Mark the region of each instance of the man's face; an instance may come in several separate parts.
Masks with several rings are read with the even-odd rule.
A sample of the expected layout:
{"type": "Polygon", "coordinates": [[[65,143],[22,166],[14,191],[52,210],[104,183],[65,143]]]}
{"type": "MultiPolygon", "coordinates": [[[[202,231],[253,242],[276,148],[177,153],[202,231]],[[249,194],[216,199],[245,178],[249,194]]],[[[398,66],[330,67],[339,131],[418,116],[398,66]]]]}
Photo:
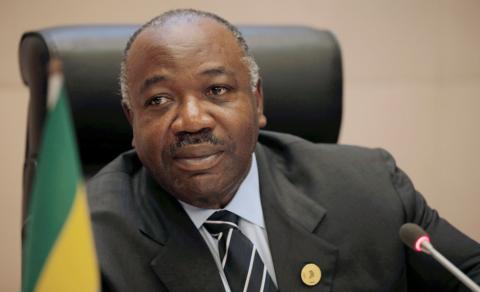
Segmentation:
{"type": "Polygon", "coordinates": [[[170,20],[159,28],[148,28],[139,35],[131,47],[127,63],[127,75],[131,109],[124,108],[133,129],[133,142],[140,159],[162,187],[179,199],[196,206],[207,208],[221,208],[230,201],[249,170],[251,158],[257,139],[259,127],[263,127],[267,123],[263,113],[263,98],[260,86],[252,93],[247,65],[242,60],[244,53],[231,33],[223,26],[210,19],[199,18],[187,21],[180,19],[170,20]]]}

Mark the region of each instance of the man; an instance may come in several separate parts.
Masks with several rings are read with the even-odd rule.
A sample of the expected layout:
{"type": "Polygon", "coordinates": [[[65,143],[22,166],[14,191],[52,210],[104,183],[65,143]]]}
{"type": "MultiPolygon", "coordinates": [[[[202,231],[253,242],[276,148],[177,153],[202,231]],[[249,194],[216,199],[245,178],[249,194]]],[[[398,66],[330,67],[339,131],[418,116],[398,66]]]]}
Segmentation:
{"type": "Polygon", "coordinates": [[[147,23],[132,36],[125,50],[121,80],[124,111],[133,129],[133,150],[121,155],[89,181],[88,190],[104,290],[109,291],[407,291],[459,291],[465,288],[429,257],[409,251],[398,239],[398,230],[405,222],[414,222],[425,228],[441,251],[471,277],[480,283],[480,246],[455,229],[428,207],[420,194],[416,192],[408,178],[396,167],[392,158],[385,151],[335,145],[317,145],[289,135],[258,131],[268,122],[263,114],[263,95],[257,67],[238,29],[213,14],[191,10],[174,10],[166,13],[147,23]]]}

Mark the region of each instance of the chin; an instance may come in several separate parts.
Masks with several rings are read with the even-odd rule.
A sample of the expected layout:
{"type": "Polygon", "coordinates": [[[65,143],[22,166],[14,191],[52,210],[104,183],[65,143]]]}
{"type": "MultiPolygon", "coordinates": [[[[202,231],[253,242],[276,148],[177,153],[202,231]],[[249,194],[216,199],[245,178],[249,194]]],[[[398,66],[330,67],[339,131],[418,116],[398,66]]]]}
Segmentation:
{"type": "Polygon", "coordinates": [[[183,182],[176,182],[178,183],[173,191],[173,195],[177,198],[192,205],[202,208],[221,208],[229,202],[237,190],[238,186],[232,188],[233,183],[227,183],[221,180],[217,176],[209,174],[200,174],[194,176],[183,182]]]}

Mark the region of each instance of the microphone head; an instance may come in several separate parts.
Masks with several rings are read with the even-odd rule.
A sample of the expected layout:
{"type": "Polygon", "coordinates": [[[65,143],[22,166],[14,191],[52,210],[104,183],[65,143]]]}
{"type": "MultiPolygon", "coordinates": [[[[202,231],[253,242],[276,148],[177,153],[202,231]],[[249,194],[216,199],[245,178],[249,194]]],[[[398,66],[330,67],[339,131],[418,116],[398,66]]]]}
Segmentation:
{"type": "Polygon", "coordinates": [[[425,230],[416,224],[411,223],[407,223],[402,225],[399,231],[400,238],[404,243],[415,251],[422,252],[422,248],[421,247],[422,243],[426,241],[430,242],[429,237],[425,230]]]}

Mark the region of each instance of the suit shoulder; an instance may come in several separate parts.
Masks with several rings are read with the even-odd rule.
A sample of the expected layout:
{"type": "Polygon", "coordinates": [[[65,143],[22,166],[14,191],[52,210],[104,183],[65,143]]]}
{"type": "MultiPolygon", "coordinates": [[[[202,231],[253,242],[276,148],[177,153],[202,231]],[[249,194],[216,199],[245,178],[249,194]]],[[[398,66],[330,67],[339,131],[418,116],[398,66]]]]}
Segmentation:
{"type": "Polygon", "coordinates": [[[124,196],[124,194],[132,189],[133,181],[136,174],[141,169],[142,165],[134,151],[128,151],[120,155],[104,167],[98,173],[88,180],[86,184],[89,201],[92,211],[94,211],[101,206],[114,205],[122,200],[118,200],[118,196],[124,196]]]}
{"type": "Polygon", "coordinates": [[[386,160],[393,159],[385,150],[376,148],[370,148],[359,146],[334,144],[314,143],[293,135],[273,132],[262,131],[259,137],[259,143],[266,148],[266,152],[270,155],[277,156],[277,159],[287,159],[287,162],[295,162],[295,164],[304,164],[308,165],[317,164],[334,164],[330,166],[337,166],[342,167],[345,163],[352,167],[360,163],[365,163],[369,164],[376,161],[383,164],[386,160]]]}
{"type": "Polygon", "coordinates": [[[283,178],[297,188],[302,189],[304,193],[315,194],[320,189],[323,197],[327,191],[335,194],[352,190],[352,196],[373,196],[372,192],[364,190],[372,189],[372,186],[381,186],[384,190],[388,190],[394,199],[398,201],[397,192],[390,192],[394,190],[393,186],[396,176],[397,169],[394,159],[383,149],[372,149],[358,146],[329,144],[316,144],[294,136],[274,133],[267,133],[268,136],[264,137],[260,140],[262,144],[258,145],[256,152],[257,160],[264,166],[264,171],[275,173],[283,178]]]}
{"type": "Polygon", "coordinates": [[[120,177],[131,176],[140,169],[142,165],[135,151],[131,150],[123,153],[118,156],[113,160],[105,166],[97,173],[87,181],[87,186],[93,186],[105,180],[112,179],[116,177],[120,177]]]}
{"type": "Polygon", "coordinates": [[[107,174],[118,173],[123,173],[130,174],[138,170],[142,165],[135,151],[131,150],[126,152],[122,153],[109,163],[97,172],[90,180],[94,180],[98,178],[107,174]]]}

